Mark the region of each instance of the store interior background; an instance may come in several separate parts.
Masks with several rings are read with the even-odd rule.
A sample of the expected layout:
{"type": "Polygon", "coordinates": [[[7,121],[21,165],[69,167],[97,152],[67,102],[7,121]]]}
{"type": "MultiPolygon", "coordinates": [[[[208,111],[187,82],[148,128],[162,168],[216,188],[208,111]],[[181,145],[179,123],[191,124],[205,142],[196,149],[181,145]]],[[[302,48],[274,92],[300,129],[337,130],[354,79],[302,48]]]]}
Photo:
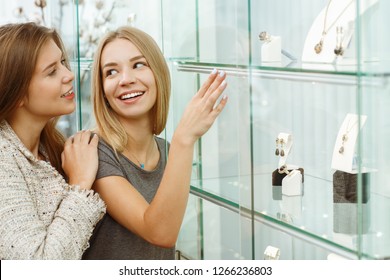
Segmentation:
{"type": "Polygon", "coordinates": [[[371,259],[390,257],[390,222],[386,216],[390,211],[390,185],[387,172],[390,168],[390,120],[387,116],[390,106],[389,83],[390,65],[390,36],[386,27],[389,23],[390,0],[358,0],[360,7],[368,7],[355,23],[355,31],[346,53],[355,61],[351,63],[301,63],[301,58],[306,38],[315,19],[328,4],[327,0],[145,0],[70,1],[66,0],[48,0],[43,10],[37,7],[34,0],[0,1],[0,24],[33,20],[58,29],[65,42],[72,61],[72,69],[77,75],[78,107],[75,113],[61,119],[59,126],[68,136],[80,129],[94,126],[90,102],[90,68],[96,43],[105,32],[122,25],[135,26],[149,33],[160,46],[169,64],[172,77],[172,96],[169,122],[163,137],[170,138],[188,101],[213,68],[224,69],[228,74],[229,104],[212,129],[200,141],[195,152],[191,196],[177,247],[184,259],[263,259],[266,248],[270,246],[280,249],[280,259],[328,259],[332,258],[371,259]],[[348,113],[367,115],[367,121],[359,134],[357,155],[359,168],[366,167],[372,169],[369,186],[370,200],[366,203],[352,203],[344,205],[341,212],[334,204],[332,183],[334,171],[331,167],[332,155],[340,126],[348,113]],[[275,199],[270,175],[278,166],[278,158],[274,155],[276,138],[280,132],[292,133],[294,142],[287,162],[304,168],[303,195],[275,199]],[[284,55],[278,64],[265,65],[261,60],[262,43],[257,37],[262,30],[282,37],[282,49],[298,58],[295,62],[284,55]],[[356,230],[349,232],[335,232],[335,219],[354,219],[356,230]]]}

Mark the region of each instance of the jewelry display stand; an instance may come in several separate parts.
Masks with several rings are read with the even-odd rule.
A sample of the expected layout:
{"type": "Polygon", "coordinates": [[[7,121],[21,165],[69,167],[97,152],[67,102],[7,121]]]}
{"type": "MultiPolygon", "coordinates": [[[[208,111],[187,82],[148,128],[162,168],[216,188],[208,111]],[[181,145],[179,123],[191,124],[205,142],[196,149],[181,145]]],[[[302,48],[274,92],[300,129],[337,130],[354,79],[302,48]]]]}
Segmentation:
{"type": "MultiPolygon", "coordinates": [[[[359,115],[353,114],[347,114],[340,128],[336,141],[333,153],[332,164],[332,169],[336,169],[333,175],[333,229],[335,233],[354,234],[358,234],[358,217],[357,210],[358,195],[357,170],[354,161],[355,148],[358,134],[366,122],[367,116],[361,115],[359,121],[359,115]]],[[[370,174],[368,169],[363,167],[361,176],[362,196],[362,233],[367,233],[369,227],[367,203],[369,199],[369,184],[370,174]]]]}
{"type": "Polygon", "coordinates": [[[354,161],[355,148],[358,134],[360,130],[364,125],[368,116],[362,115],[360,117],[360,129],[359,126],[359,116],[355,114],[347,114],[341,126],[337,136],[336,141],[334,148],[331,168],[335,170],[345,171],[352,174],[356,174],[357,172],[353,165],[354,161]]]}
{"type": "Polygon", "coordinates": [[[282,60],[281,57],[282,52],[281,43],[281,37],[279,36],[270,36],[270,38],[263,43],[261,47],[261,61],[264,62],[279,62],[282,60]]]}
{"type": "Polygon", "coordinates": [[[281,209],[281,213],[285,213],[285,214],[290,216],[292,220],[293,219],[298,219],[301,217],[302,211],[302,196],[300,195],[295,195],[291,196],[282,194],[282,200],[280,203],[281,209]]]}
{"type": "Polygon", "coordinates": [[[278,260],[280,256],[280,249],[272,246],[267,246],[264,252],[264,260],[278,260]]]}
{"type": "MultiPolygon", "coordinates": [[[[351,234],[353,235],[358,233],[358,208],[356,203],[333,203],[333,231],[336,233],[351,234]]],[[[361,227],[363,235],[368,232],[370,223],[369,216],[369,206],[366,204],[362,204],[361,211],[362,223],[361,227]]]]}
{"type": "Polygon", "coordinates": [[[289,174],[283,178],[282,183],[282,195],[291,196],[301,196],[303,191],[302,179],[302,175],[300,171],[296,169],[292,171],[289,174]]]}
{"type": "MultiPolygon", "coordinates": [[[[354,28],[356,17],[356,0],[330,0],[327,5],[319,14],[314,21],[306,37],[302,57],[302,62],[317,63],[356,64],[356,55],[352,45],[350,43],[354,34],[354,28]],[[342,52],[338,51],[339,47],[342,47],[342,52]]],[[[365,1],[365,3],[360,6],[360,14],[362,14],[378,0],[373,0],[371,1],[365,1]]]]}
{"type": "MultiPolygon", "coordinates": [[[[272,174],[272,186],[282,186],[281,194],[290,196],[293,195],[302,195],[303,189],[303,176],[304,170],[295,165],[286,165],[287,158],[290,153],[293,144],[292,135],[287,133],[279,133],[277,138],[277,142],[282,143],[281,148],[280,155],[279,154],[277,146],[277,150],[276,155],[280,156],[279,159],[278,168],[272,174]]],[[[274,191],[273,196],[274,198],[274,191]]]]}

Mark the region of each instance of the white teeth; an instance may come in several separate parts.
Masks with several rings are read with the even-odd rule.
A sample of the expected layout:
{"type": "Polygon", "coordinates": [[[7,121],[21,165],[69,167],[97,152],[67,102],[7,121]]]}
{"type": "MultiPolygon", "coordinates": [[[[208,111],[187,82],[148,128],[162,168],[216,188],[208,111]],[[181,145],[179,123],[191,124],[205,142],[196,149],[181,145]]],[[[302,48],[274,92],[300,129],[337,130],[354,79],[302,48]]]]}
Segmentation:
{"type": "Polygon", "coordinates": [[[70,89],[70,90],[62,95],[60,96],[62,97],[66,97],[72,94],[73,93],[73,89],[70,89]]]}
{"type": "Polygon", "coordinates": [[[144,93],[142,92],[133,92],[135,93],[131,93],[120,96],[120,99],[123,100],[136,97],[141,95],[144,93]]]}

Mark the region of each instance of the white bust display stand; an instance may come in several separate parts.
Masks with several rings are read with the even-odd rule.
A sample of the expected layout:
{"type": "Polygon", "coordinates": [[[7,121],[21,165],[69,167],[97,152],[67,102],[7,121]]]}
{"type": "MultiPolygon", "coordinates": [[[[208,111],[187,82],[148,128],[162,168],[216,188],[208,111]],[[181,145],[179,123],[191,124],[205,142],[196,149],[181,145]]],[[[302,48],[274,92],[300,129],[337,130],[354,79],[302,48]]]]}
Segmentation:
{"type": "MultiPolygon", "coordinates": [[[[356,55],[352,43],[350,47],[349,46],[354,33],[354,28],[356,17],[356,0],[333,0],[321,11],[314,21],[307,35],[303,49],[302,62],[317,63],[332,63],[336,62],[342,64],[356,64],[356,55]],[[343,31],[343,36],[342,45],[345,50],[343,56],[337,56],[334,51],[337,43],[337,35],[336,28],[341,27],[343,31]],[[320,41],[323,36],[322,52],[316,54],[315,47],[320,41]],[[324,28],[324,20],[326,16],[326,25],[324,28]],[[325,29],[326,35],[321,35],[325,29]],[[327,7],[328,5],[328,11],[326,14],[327,7]]],[[[362,14],[370,7],[379,0],[368,0],[366,1],[361,1],[360,10],[360,14],[362,14]]]]}
{"type": "Polygon", "coordinates": [[[356,174],[357,171],[353,164],[356,144],[358,134],[360,130],[364,125],[368,116],[362,115],[360,117],[360,121],[359,120],[359,116],[355,114],[347,114],[339,130],[336,140],[333,153],[332,162],[332,169],[343,171],[352,174],[356,174]],[[346,135],[347,139],[343,142],[343,135],[346,135]],[[361,126],[359,128],[359,121],[361,126]],[[342,147],[342,153],[340,150],[342,147]]]}

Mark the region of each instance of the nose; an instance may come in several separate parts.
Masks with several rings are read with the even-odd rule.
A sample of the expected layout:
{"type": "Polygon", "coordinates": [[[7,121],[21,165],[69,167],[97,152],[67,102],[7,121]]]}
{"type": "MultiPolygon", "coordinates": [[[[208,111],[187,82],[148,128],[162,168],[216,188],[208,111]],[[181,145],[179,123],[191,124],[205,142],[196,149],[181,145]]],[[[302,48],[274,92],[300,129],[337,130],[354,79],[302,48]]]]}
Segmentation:
{"type": "Polygon", "coordinates": [[[63,78],[63,82],[66,83],[72,82],[74,80],[74,76],[75,77],[73,72],[67,68],[65,66],[65,73],[63,78]]]}
{"type": "Polygon", "coordinates": [[[133,83],[135,83],[137,79],[134,72],[129,69],[127,69],[122,72],[121,78],[119,82],[119,86],[120,84],[121,86],[133,83]]]}

